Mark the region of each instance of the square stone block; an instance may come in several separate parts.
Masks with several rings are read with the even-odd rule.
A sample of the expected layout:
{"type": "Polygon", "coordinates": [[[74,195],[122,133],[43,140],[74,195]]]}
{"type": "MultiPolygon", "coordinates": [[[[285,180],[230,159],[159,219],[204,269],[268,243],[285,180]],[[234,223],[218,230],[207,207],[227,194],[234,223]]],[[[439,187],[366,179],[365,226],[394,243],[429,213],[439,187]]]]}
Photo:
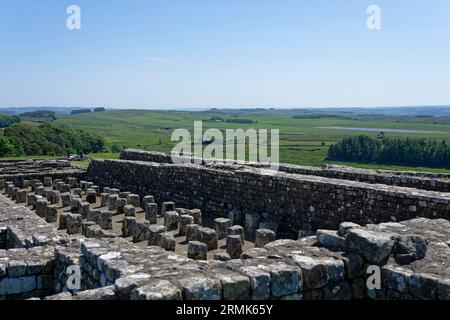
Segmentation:
{"type": "Polygon", "coordinates": [[[165,233],[160,233],[158,236],[158,246],[159,246],[167,251],[175,251],[176,243],[176,241],[172,233],[168,232],[163,232],[165,233]]]}
{"type": "Polygon", "coordinates": [[[70,234],[77,234],[81,233],[82,217],[81,215],[77,214],[67,214],[66,219],[67,233],[70,234]]]}
{"type": "Polygon", "coordinates": [[[228,228],[232,226],[231,220],[226,218],[217,218],[214,220],[214,224],[217,235],[219,239],[222,239],[227,237],[228,233],[228,228]]]}
{"type": "Polygon", "coordinates": [[[133,216],[131,217],[135,216],[136,212],[136,208],[132,205],[126,205],[125,207],[124,205],[124,210],[125,216],[133,216]]]}
{"type": "Polygon", "coordinates": [[[166,211],[164,215],[164,224],[168,230],[168,231],[177,230],[178,228],[179,220],[179,216],[177,212],[173,211],[166,211]]]}
{"type": "Polygon", "coordinates": [[[260,248],[264,247],[267,244],[276,240],[275,232],[271,231],[273,230],[263,229],[257,229],[255,233],[255,247],[260,248]]]}
{"type": "Polygon", "coordinates": [[[242,245],[243,247],[242,239],[240,235],[228,235],[226,241],[227,253],[229,254],[232,259],[238,259],[242,253],[243,252],[242,245]]]}
{"type": "Polygon", "coordinates": [[[157,222],[157,217],[158,207],[156,203],[147,203],[145,207],[145,219],[149,221],[152,224],[156,224],[157,222]]]}
{"type": "Polygon", "coordinates": [[[162,233],[167,232],[167,228],[163,226],[155,224],[153,224],[149,226],[149,232],[148,245],[151,246],[158,246],[158,242],[159,234],[162,233]]]}
{"type": "Polygon", "coordinates": [[[204,243],[208,246],[208,250],[214,250],[218,248],[218,239],[217,234],[215,230],[210,228],[201,227],[200,229],[199,227],[199,241],[204,243]]]}
{"type": "Polygon", "coordinates": [[[207,260],[207,257],[208,249],[207,245],[201,242],[197,241],[189,241],[188,246],[188,258],[195,260],[207,260]]]}

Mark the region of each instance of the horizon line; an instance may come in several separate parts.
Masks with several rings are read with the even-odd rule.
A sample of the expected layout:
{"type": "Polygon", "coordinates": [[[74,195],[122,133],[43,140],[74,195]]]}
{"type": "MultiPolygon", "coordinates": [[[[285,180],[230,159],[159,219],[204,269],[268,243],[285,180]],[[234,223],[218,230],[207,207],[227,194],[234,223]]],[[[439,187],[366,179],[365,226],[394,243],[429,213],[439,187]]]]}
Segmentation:
{"type": "Polygon", "coordinates": [[[392,105],[370,106],[313,106],[291,107],[216,107],[212,106],[208,107],[162,107],[158,108],[152,107],[121,107],[111,106],[113,107],[95,105],[89,106],[0,106],[0,109],[9,109],[32,108],[49,108],[53,109],[57,108],[72,109],[86,109],[102,107],[111,110],[138,110],[159,111],[206,110],[258,110],[256,109],[265,110],[296,110],[319,109],[371,109],[394,108],[450,108],[450,104],[440,104],[438,105],[392,105]]]}

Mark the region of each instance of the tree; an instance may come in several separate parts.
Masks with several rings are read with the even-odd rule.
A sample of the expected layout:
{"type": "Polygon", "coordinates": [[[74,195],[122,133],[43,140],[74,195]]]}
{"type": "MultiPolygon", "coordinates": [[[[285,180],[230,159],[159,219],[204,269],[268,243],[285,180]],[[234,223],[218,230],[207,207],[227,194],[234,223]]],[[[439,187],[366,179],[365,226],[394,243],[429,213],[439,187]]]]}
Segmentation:
{"type": "Polygon", "coordinates": [[[24,154],[23,146],[19,140],[13,137],[14,138],[6,137],[1,137],[0,140],[0,155],[1,157],[10,156],[20,156],[24,154]]]}
{"type": "Polygon", "coordinates": [[[82,130],[77,129],[73,129],[69,127],[48,122],[38,127],[27,124],[23,124],[15,125],[5,129],[4,136],[8,141],[14,147],[15,153],[21,153],[27,155],[67,155],[71,153],[77,153],[81,152],[88,153],[102,152],[105,144],[104,139],[96,134],[82,130]]]}
{"type": "Polygon", "coordinates": [[[71,113],[72,115],[85,113],[89,113],[92,111],[89,109],[75,109],[77,110],[72,110],[71,113]]]}
{"type": "Polygon", "coordinates": [[[12,116],[0,114],[0,128],[6,128],[11,126],[12,125],[21,121],[20,117],[16,116],[12,116]]]}
{"type": "Polygon", "coordinates": [[[331,145],[328,152],[328,160],[349,161],[368,163],[377,163],[398,165],[436,167],[450,168],[450,148],[445,140],[440,142],[435,140],[413,139],[389,139],[384,136],[371,137],[363,135],[345,138],[341,142],[331,145]]]}

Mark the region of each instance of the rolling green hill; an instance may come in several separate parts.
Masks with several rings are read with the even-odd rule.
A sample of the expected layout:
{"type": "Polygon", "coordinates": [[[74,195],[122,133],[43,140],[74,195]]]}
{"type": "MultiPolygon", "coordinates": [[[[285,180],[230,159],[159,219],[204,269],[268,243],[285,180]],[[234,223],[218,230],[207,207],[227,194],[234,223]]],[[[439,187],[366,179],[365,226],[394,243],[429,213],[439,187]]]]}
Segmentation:
{"type": "MultiPolygon", "coordinates": [[[[345,137],[363,134],[371,136],[376,136],[383,131],[387,137],[411,138],[445,140],[450,143],[450,118],[437,118],[402,116],[368,116],[360,117],[352,115],[352,117],[337,116],[318,116],[314,114],[298,116],[273,112],[268,115],[235,110],[217,113],[213,111],[204,112],[157,111],[139,110],[116,110],[107,112],[59,116],[55,123],[68,125],[72,127],[94,132],[105,138],[107,150],[117,151],[111,157],[116,157],[118,150],[124,147],[130,147],[156,151],[170,152],[175,144],[169,140],[173,130],[179,128],[185,128],[192,131],[194,122],[219,116],[225,120],[220,122],[203,122],[203,129],[216,128],[223,130],[230,128],[280,129],[280,161],[289,163],[318,166],[331,162],[325,161],[330,144],[338,142],[345,137]],[[240,119],[251,119],[255,123],[234,123],[226,122],[227,119],[240,119]]],[[[351,164],[361,167],[400,169],[421,169],[419,168],[406,168],[373,164],[351,164]]],[[[109,157],[103,153],[101,157],[109,157]]]]}

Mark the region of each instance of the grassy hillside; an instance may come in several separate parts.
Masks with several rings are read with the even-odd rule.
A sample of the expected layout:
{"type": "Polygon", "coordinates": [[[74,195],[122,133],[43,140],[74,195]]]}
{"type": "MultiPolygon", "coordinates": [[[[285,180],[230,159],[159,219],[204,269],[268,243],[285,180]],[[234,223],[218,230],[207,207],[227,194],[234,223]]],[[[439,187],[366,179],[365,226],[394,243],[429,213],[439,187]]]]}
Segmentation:
{"type": "MultiPolygon", "coordinates": [[[[436,139],[450,141],[450,118],[390,117],[370,116],[360,117],[346,117],[306,115],[299,117],[293,117],[293,115],[273,114],[268,115],[237,111],[230,111],[226,114],[213,112],[173,112],[138,110],[118,110],[98,113],[67,115],[60,116],[56,123],[69,125],[74,128],[84,129],[97,133],[105,138],[107,146],[131,147],[164,152],[169,152],[175,144],[169,140],[173,130],[179,128],[185,128],[192,131],[194,121],[208,119],[217,116],[223,118],[225,122],[203,122],[204,130],[211,128],[217,128],[223,130],[229,128],[261,128],[270,129],[275,128],[280,130],[280,161],[289,163],[320,166],[324,163],[329,146],[345,137],[361,134],[376,136],[381,131],[385,132],[386,137],[402,137],[436,139]],[[253,120],[254,124],[227,123],[226,119],[237,119],[239,118],[253,120]],[[409,130],[418,132],[389,132],[381,129],[409,130]],[[363,128],[378,128],[368,132],[363,128]]],[[[377,165],[373,164],[351,164],[359,167],[374,168],[420,170],[424,168],[415,168],[377,165]]],[[[104,153],[101,157],[110,157],[104,153]]]]}

